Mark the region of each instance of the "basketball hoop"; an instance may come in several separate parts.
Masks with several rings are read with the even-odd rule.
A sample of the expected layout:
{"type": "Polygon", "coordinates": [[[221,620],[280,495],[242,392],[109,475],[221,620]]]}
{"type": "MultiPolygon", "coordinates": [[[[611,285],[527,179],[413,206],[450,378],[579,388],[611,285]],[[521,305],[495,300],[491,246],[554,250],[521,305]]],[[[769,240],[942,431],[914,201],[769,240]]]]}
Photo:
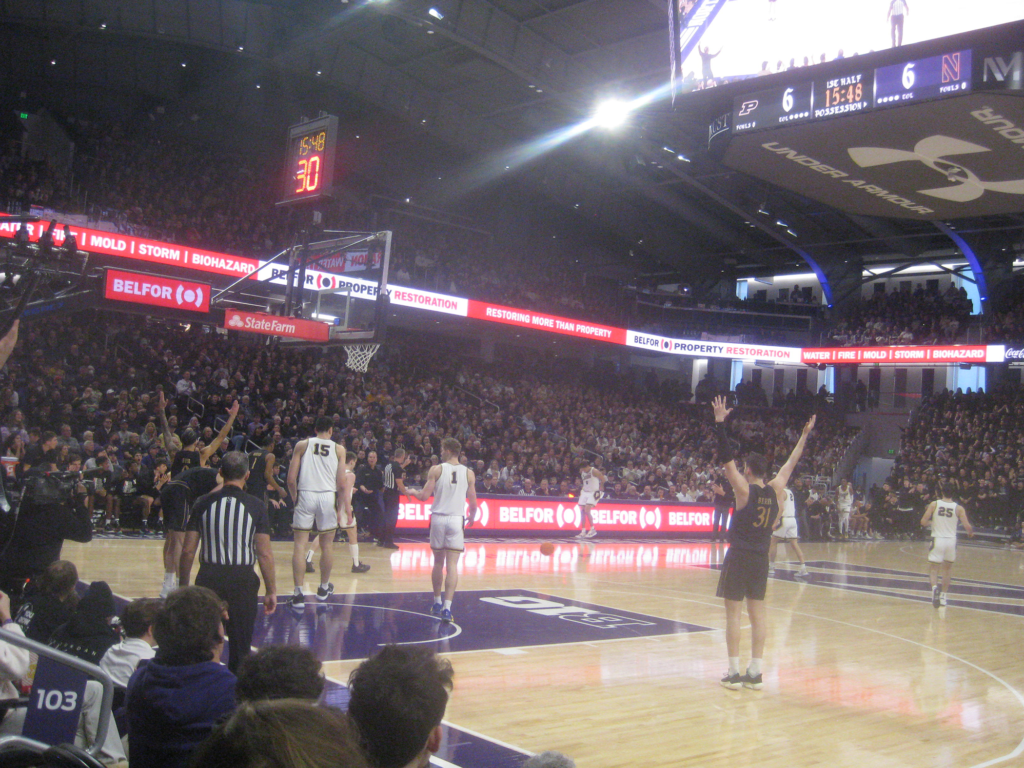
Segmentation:
{"type": "Polygon", "coordinates": [[[344,346],[347,358],[346,364],[349,369],[363,373],[367,372],[369,362],[379,348],[381,344],[353,344],[344,346]]]}

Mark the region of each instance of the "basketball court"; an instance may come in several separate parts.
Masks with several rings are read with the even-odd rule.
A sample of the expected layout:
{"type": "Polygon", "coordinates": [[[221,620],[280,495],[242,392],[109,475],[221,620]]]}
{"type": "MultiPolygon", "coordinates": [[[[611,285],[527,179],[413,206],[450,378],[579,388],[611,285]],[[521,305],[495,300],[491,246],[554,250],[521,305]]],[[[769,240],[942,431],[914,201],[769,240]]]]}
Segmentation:
{"type": "MultiPolygon", "coordinates": [[[[328,701],[344,705],[346,677],[358,662],[386,642],[429,646],[450,657],[456,672],[455,691],[448,708],[445,742],[434,764],[470,768],[518,765],[524,753],[556,748],[574,757],[582,768],[630,765],[671,766],[966,766],[1019,765],[1024,753],[1024,668],[1019,659],[1024,626],[1024,553],[961,541],[948,608],[930,606],[925,542],[858,542],[803,545],[811,576],[799,581],[783,550],[767,596],[769,626],[764,690],[729,691],[718,684],[725,667],[724,612],[714,593],[726,545],[682,540],[557,541],[551,558],[541,555],[539,539],[468,539],[450,626],[429,616],[431,555],[425,541],[406,538],[396,552],[363,546],[363,559],[373,567],[366,575],[334,574],[336,594],[322,605],[310,597],[302,614],[284,607],[257,621],[255,644],[290,643],[311,647],[323,661],[329,680],[328,701]]],[[[87,545],[66,544],[63,556],[125,598],[157,594],[162,576],[159,540],[99,539],[87,545]]],[[[290,585],[290,543],[274,542],[279,592],[290,585]]],[[[310,595],[317,577],[310,573],[304,590],[310,595]]],[[[743,649],[749,654],[749,627],[744,627],[743,649]]]]}

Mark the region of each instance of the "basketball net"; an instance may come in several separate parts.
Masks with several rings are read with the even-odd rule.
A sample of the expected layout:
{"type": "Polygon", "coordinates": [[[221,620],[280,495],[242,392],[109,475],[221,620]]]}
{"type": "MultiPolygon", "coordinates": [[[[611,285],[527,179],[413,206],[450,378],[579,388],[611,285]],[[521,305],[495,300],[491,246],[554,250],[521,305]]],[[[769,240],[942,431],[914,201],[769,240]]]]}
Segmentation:
{"type": "Polygon", "coordinates": [[[363,373],[367,372],[369,362],[379,348],[381,344],[352,344],[344,347],[347,356],[346,363],[347,367],[352,370],[363,373]]]}

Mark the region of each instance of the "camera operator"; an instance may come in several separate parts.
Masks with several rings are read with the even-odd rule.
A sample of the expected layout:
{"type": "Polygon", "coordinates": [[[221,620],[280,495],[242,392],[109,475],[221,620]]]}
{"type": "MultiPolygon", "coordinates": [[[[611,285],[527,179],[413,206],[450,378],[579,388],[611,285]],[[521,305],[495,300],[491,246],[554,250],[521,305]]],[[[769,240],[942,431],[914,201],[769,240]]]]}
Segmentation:
{"type": "Polygon", "coordinates": [[[0,590],[20,596],[25,581],[40,574],[52,563],[60,559],[64,539],[87,543],[92,539],[92,527],[86,500],[88,493],[77,473],[57,473],[55,465],[49,457],[43,465],[32,470],[25,476],[25,486],[11,537],[0,557],[0,590]]]}

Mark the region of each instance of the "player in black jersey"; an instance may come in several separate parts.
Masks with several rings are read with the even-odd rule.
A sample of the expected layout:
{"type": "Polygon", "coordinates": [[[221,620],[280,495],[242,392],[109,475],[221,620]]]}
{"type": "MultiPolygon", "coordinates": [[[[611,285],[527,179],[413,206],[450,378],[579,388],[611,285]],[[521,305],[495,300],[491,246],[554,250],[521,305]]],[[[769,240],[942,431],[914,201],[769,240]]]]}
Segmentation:
{"type": "Polygon", "coordinates": [[[743,472],[739,470],[733,456],[733,444],[730,440],[724,423],[732,409],[726,408],[726,400],[720,396],[713,400],[714,417],[717,424],[719,443],[719,459],[723,461],[727,479],[735,494],[735,509],[728,532],[729,549],[724,559],[716,596],[724,598],[726,613],[726,637],[730,669],[720,682],[729,689],[744,687],[758,689],[763,686],[761,666],[766,635],[766,616],[764,602],[768,575],[770,542],[775,521],[784,502],[786,486],[803,452],[809,434],[815,423],[815,415],[810,418],[790,456],[773,479],[765,482],[768,472],[768,461],[762,454],[750,453],[745,458],[743,472]],[[752,660],[745,673],[739,673],[740,632],[744,599],[746,600],[752,635],[752,660]]]}
{"type": "Polygon", "coordinates": [[[178,586],[178,573],[185,530],[189,517],[192,503],[202,496],[215,490],[221,483],[217,468],[196,467],[186,470],[166,483],[160,493],[161,506],[163,510],[166,535],[164,551],[164,563],[165,575],[160,597],[164,598],[178,586]],[[166,542],[173,541],[172,534],[177,534],[177,539],[181,542],[176,550],[168,546],[166,542]]]}
{"type": "Polygon", "coordinates": [[[268,486],[274,489],[282,499],[286,498],[286,490],[278,483],[275,472],[276,464],[276,457],[272,450],[275,443],[275,434],[268,433],[263,436],[258,449],[248,454],[249,477],[246,484],[245,491],[264,502],[267,502],[268,486]]]}
{"type": "MultiPolygon", "coordinates": [[[[179,446],[179,440],[170,429],[166,416],[166,402],[162,390],[158,396],[158,412],[164,434],[165,445],[172,460],[171,471],[172,482],[186,471],[206,466],[208,459],[216,452],[232,429],[239,409],[239,404],[236,400],[227,411],[228,417],[223,427],[209,444],[200,450],[198,446],[198,434],[192,428],[186,428],[182,433],[179,446]]],[[[187,517],[181,521],[180,528],[173,527],[165,506],[165,542],[163,552],[165,574],[163,591],[169,593],[176,582],[178,569],[184,538],[184,527],[187,517]]]]}

